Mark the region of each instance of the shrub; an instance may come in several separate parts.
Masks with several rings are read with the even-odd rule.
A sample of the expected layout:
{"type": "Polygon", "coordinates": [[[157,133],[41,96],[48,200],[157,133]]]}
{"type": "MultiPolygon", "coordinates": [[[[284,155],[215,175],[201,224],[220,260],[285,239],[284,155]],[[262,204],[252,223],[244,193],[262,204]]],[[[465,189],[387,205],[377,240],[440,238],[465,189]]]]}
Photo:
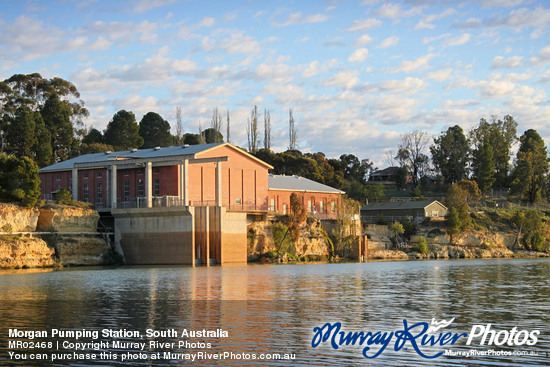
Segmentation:
{"type": "Polygon", "coordinates": [[[416,247],[416,251],[422,254],[426,254],[430,251],[428,251],[428,247],[426,239],[422,236],[420,236],[418,243],[416,247]]]}
{"type": "Polygon", "coordinates": [[[56,196],[56,202],[59,204],[68,205],[72,204],[72,197],[69,191],[65,188],[61,188],[58,192],[56,196]]]}
{"type": "Polygon", "coordinates": [[[26,207],[31,207],[36,204],[40,196],[40,181],[38,175],[38,167],[36,163],[27,157],[18,158],[14,156],[9,156],[5,154],[0,154],[0,198],[6,200],[17,202],[26,207]]]}

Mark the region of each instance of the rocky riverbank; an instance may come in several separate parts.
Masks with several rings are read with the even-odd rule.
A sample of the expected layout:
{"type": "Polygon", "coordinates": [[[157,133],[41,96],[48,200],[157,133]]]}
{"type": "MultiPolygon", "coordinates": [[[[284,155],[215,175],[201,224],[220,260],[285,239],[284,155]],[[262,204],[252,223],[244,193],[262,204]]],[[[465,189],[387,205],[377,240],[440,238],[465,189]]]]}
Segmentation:
{"type": "Polygon", "coordinates": [[[21,268],[78,265],[101,265],[111,263],[107,241],[97,233],[97,226],[99,215],[96,211],[86,208],[52,204],[44,207],[27,209],[12,204],[0,203],[0,268],[21,268]]]}

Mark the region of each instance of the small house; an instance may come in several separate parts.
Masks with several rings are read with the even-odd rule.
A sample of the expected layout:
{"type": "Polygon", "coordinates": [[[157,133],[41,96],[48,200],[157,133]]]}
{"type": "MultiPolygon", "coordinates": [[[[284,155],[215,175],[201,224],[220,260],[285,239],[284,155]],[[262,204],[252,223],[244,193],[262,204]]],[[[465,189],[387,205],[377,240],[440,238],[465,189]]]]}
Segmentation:
{"type": "Polygon", "coordinates": [[[364,206],[361,210],[361,216],[364,222],[374,223],[382,219],[388,222],[399,221],[407,217],[412,223],[417,224],[421,223],[427,218],[438,220],[444,218],[447,213],[447,209],[443,204],[436,200],[427,200],[423,201],[399,201],[372,203],[364,206]]]}

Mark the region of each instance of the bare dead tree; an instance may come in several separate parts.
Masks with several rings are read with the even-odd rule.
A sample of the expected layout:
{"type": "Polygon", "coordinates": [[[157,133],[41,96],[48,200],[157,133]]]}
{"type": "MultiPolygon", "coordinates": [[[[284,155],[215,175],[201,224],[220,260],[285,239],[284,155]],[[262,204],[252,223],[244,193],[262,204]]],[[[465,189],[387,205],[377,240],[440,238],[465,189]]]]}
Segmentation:
{"type": "Polygon", "coordinates": [[[230,133],[230,114],[228,109],[227,111],[226,129],[226,142],[230,143],[231,142],[230,133]]]}
{"type": "Polygon", "coordinates": [[[220,114],[217,106],[213,110],[211,121],[211,127],[214,131],[213,143],[218,143],[222,142],[223,139],[221,138],[222,118],[221,114],[220,114]]]}
{"type": "Polygon", "coordinates": [[[289,107],[289,150],[295,150],[297,149],[296,142],[296,130],[295,123],[293,115],[293,109],[289,107]]]}
{"type": "Polygon", "coordinates": [[[429,161],[429,157],[425,153],[430,142],[430,136],[427,132],[416,130],[401,135],[401,144],[399,144],[396,158],[400,163],[402,167],[407,167],[412,176],[413,182],[416,185],[428,169],[429,161]]]}
{"type": "Polygon", "coordinates": [[[182,111],[181,107],[177,106],[176,109],[176,145],[180,145],[183,143],[182,140],[183,134],[182,115],[182,111]]]}
{"type": "Polygon", "coordinates": [[[248,151],[255,154],[257,152],[259,144],[258,117],[258,109],[256,105],[252,109],[250,118],[248,118],[247,123],[248,151]]]}
{"type": "Polygon", "coordinates": [[[270,149],[271,147],[271,129],[270,112],[267,108],[264,111],[264,145],[265,149],[270,149]]]}
{"type": "Polygon", "coordinates": [[[202,123],[203,122],[199,121],[199,140],[200,144],[204,144],[206,143],[204,134],[202,128],[202,123]]]}

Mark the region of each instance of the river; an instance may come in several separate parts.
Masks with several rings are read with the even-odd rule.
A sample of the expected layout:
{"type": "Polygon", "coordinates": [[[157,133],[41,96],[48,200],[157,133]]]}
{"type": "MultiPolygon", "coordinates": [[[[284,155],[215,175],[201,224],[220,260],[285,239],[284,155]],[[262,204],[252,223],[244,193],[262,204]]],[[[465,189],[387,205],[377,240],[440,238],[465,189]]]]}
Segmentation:
{"type": "MultiPolygon", "coordinates": [[[[163,267],[75,268],[59,270],[15,270],[0,272],[0,356],[3,363],[17,365],[107,365],[112,366],[143,365],[268,365],[339,366],[362,365],[549,365],[550,327],[550,259],[491,259],[485,260],[411,261],[333,264],[224,266],[220,267],[163,267]],[[535,345],[497,346],[480,345],[480,337],[467,346],[465,336],[452,345],[419,346],[418,350],[429,357],[448,349],[461,352],[494,350],[529,355],[493,356],[440,356],[434,359],[425,359],[409,344],[395,351],[395,337],[377,358],[367,359],[362,355],[364,346],[343,345],[335,350],[328,341],[312,348],[313,328],[340,321],[343,331],[393,332],[404,329],[404,320],[410,324],[453,319],[453,324],[437,332],[470,333],[473,326],[490,324],[493,331],[512,330],[540,331],[535,345]],[[87,346],[81,353],[103,353],[102,360],[57,361],[35,362],[30,354],[42,352],[50,358],[52,353],[72,353],[71,345],[57,347],[57,342],[88,342],[100,340],[110,341],[96,350],[87,346]],[[93,331],[126,329],[140,332],[140,338],[76,338],[51,337],[52,329],[93,331]],[[29,340],[9,338],[8,329],[47,331],[48,336],[33,341],[53,342],[52,346],[33,350],[9,347],[7,340],[29,340]],[[147,330],[224,330],[228,337],[194,338],[146,336],[147,330]],[[232,353],[236,359],[219,358],[191,361],[175,358],[156,360],[153,354],[168,352],[184,354],[200,352],[214,354],[232,353]],[[243,358],[265,358],[263,353],[277,353],[295,359],[262,361],[243,358]],[[130,346],[112,345],[113,340],[146,343],[143,351],[130,346]],[[178,343],[183,340],[193,344],[180,347],[176,344],[169,348],[149,343],[153,341],[178,343]],[[26,360],[8,356],[10,351],[26,355],[26,360]],[[125,351],[131,359],[120,360],[125,351]],[[210,348],[198,343],[210,343],[210,348]]],[[[382,347],[375,343],[366,354],[371,356],[382,347]]],[[[517,340],[521,343],[525,333],[517,340]]]]}

